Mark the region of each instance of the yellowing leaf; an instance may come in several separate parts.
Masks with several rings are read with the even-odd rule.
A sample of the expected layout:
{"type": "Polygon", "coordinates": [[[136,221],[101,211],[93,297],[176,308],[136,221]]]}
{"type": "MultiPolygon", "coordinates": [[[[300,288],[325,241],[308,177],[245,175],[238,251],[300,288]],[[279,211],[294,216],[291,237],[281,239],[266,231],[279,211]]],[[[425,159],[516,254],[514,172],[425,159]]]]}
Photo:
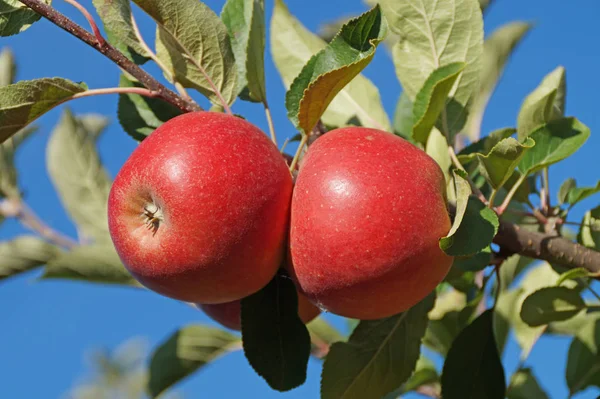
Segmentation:
{"type": "Polygon", "coordinates": [[[353,79],[372,59],[377,46],[385,36],[387,26],[378,6],[359,17],[350,21],[343,26],[339,34],[322,50],[310,59],[290,87],[286,95],[286,106],[288,110],[288,116],[300,131],[308,134],[314,127],[329,104],[341,89],[353,79]]]}
{"type": "MultiPolygon", "coordinates": [[[[271,23],[271,52],[273,59],[286,87],[289,87],[312,56],[326,47],[326,43],[317,36],[309,31],[296,19],[292,16],[282,0],[276,0],[271,23]]],[[[331,102],[322,116],[322,120],[326,125],[338,127],[347,125],[349,120],[357,118],[363,126],[391,131],[390,121],[383,107],[377,87],[363,75],[359,74],[349,83],[345,86],[331,102]]]]}

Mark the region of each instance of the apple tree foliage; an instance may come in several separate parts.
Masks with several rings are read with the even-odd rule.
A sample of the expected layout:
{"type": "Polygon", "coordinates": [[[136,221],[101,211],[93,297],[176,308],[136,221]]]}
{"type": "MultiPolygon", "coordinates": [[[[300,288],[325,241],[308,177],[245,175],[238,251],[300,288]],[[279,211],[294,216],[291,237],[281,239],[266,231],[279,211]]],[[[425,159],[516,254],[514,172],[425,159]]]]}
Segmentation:
{"type": "Polygon", "coordinates": [[[155,349],[148,365],[147,395],[154,398],[230,351],[243,350],[251,367],[275,390],[287,391],[304,383],[309,355],[323,359],[321,397],[325,399],[349,398],[395,398],[412,391],[434,398],[548,398],[525,361],[537,341],[543,334],[572,336],[564,378],[571,395],[600,383],[599,304],[591,283],[600,272],[600,207],[588,210],[575,233],[564,225],[571,209],[585,198],[600,191],[600,185],[579,188],[575,179],[564,181],[555,202],[549,197],[548,168],[577,152],[591,134],[586,124],[565,114],[566,70],[559,66],[541,80],[538,87],[523,100],[518,116],[505,128],[482,135],[481,124],[487,104],[512,53],[533,26],[525,21],[510,22],[484,37],[483,14],[490,0],[368,0],[365,14],[328,24],[317,36],[292,15],[283,0],[227,0],[219,15],[199,0],[133,0],[136,6],[156,23],[157,35],[153,47],[144,41],[136,25],[129,0],[92,0],[103,30],[87,15],[94,29],[86,31],[53,9],[49,0],[1,0],[0,36],[9,36],[24,31],[43,16],[95,48],[122,67],[119,88],[97,89],[60,77],[15,81],[15,61],[9,49],[0,53],[0,219],[14,217],[35,232],[0,243],[0,280],[41,267],[43,279],[71,279],[141,288],[121,265],[107,233],[106,202],[111,183],[95,148],[108,119],[94,114],[75,115],[66,108],[50,136],[46,159],[48,173],[79,235],[75,241],[47,227],[25,204],[13,160],[20,144],[36,131],[34,121],[52,108],[81,97],[104,94],[118,94],[118,119],[124,131],[139,142],[167,120],[182,113],[200,109],[191,94],[208,97],[215,112],[229,112],[235,100],[262,103],[270,120],[264,69],[265,45],[270,44],[272,57],[287,91],[285,106],[298,134],[289,139],[300,142],[295,161],[314,138],[332,128],[355,125],[377,128],[404,137],[430,154],[445,172],[453,224],[447,236],[440,239],[440,248],[456,258],[450,273],[434,292],[408,311],[381,320],[351,321],[354,331],[346,337],[320,318],[305,326],[296,315],[296,292],[290,280],[278,277],[260,291],[242,301],[242,336],[218,328],[200,325],[182,326],[155,349]],[[393,119],[386,114],[377,87],[361,72],[380,51],[390,51],[402,89],[393,119]],[[515,370],[506,369],[500,360],[511,331],[521,350],[521,361],[515,370]],[[155,63],[164,73],[165,85],[141,69],[147,63],[155,63]],[[421,351],[425,347],[444,358],[441,370],[421,351]],[[265,7],[272,7],[272,20],[265,21],[265,7]]]}

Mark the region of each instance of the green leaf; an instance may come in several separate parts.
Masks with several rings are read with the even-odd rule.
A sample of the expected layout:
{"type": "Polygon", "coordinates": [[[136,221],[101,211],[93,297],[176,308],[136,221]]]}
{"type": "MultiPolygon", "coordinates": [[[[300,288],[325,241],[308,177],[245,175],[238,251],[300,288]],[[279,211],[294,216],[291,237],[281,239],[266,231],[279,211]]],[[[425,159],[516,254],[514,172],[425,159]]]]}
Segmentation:
{"type": "Polygon", "coordinates": [[[286,95],[286,106],[289,118],[300,131],[309,134],[339,91],[366,67],[374,57],[376,47],[386,35],[387,25],[378,5],[376,7],[345,24],[338,35],[322,50],[312,57],[304,67],[291,85],[286,95]]]}
{"type": "Polygon", "coordinates": [[[83,129],[87,132],[88,137],[92,140],[97,140],[102,134],[106,128],[109,122],[109,118],[103,115],[99,114],[91,113],[86,114],[82,114],[78,116],[78,119],[81,124],[83,129]]]}
{"type": "MultiPolygon", "coordinates": [[[[17,0],[0,0],[0,14],[3,18],[0,18],[0,36],[9,36],[17,34],[24,31],[41,18],[41,15],[36,12],[17,0]]],[[[50,4],[50,0],[43,0],[45,4],[50,4]]]]}
{"type": "Polygon", "coordinates": [[[456,210],[452,226],[447,236],[440,240],[440,248],[443,245],[448,246],[452,244],[453,236],[458,230],[467,210],[468,200],[471,193],[471,189],[467,179],[468,178],[466,172],[455,169],[452,171],[455,189],[454,189],[456,200],[456,210]]]}
{"type": "Polygon", "coordinates": [[[522,305],[520,313],[522,320],[530,326],[535,327],[550,323],[556,321],[566,320],[574,316],[586,307],[585,303],[579,294],[579,290],[571,289],[564,287],[545,287],[533,293],[526,298],[522,305]]]}
{"type": "Polygon", "coordinates": [[[490,133],[488,136],[484,137],[464,148],[459,152],[458,157],[459,161],[464,164],[476,159],[477,159],[477,154],[488,154],[492,149],[496,145],[501,141],[513,135],[517,130],[513,128],[501,128],[490,133]]]}
{"type": "Polygon", "coordinates": [[[0,281],[4,279],[33,269],[43,265],[61,254],[61,249],[54,245],[34,236],[19,236],[9,241],[0,242],[0,281]]]}
{"type": "Polygon", "coordinates": [[[491,248],[488,246],[481,251],[469,257],[459,257],[455,258],[453,265],[459,268],[464,271],[478,271],[482,270],[486,267],[491,264],[492,259],[492,255],[491,248]]]}
{"type": "Polygon", "coordinates": [[[571,395],[584,390],[590,386],[600,386],[600,322],[597,318],[589,319],[578,331],[569,348],[567,357],[566,374],[566,381],[571,395]]]}
{"type": "Polygon", "coordinates": [[[413,100],[431,73],[441,66],[456,62],[463,62],[468,65],[457,80],[455,88],[449,95],[464,109],[478,87],[481,67],[481,56],[483,52],[483,20],[478,0],[458,0],[441,2],[437,0],[408,0],[404,1],[382,0],[381,4],[391,30],[400,35],[398,43],[393,47],[393,57],[397,75],[405,91],[413,100]]]}
{"type": "Polygon", "coordinates": [[[228,31],[237,66],[238,76],[238,87],[240,91],[247,89],[249,95],[242,99],[265,103],[267,102],[264,67],[265,31],[264,0],[227,0],[220,16],[228,31]]]}
{"type": "Polygon", "coordinates": [[[593,276],[587,269],[581,267],[577,268],[571,269],[561,274],[556,282],[556,286],[560,286],[564,282],[568,280],[576,280],[582,278],[587,278],[593,276]]]}
{"type": "MultiPolygon", "coordinates": [[[[292,16],[282,0],[276,0],[270,30],[271,52],[275,64],[283,80],[285,87],[289,88],[292,83],[312,56],[326,47],[326,43],[301,25],[299,21],[292,16]]],[[[362,126],[391,131],[389,119],[383,107],[378,89],[370,80],[360,74],[347,84],[331,102],[322,116],[323,122],[327,125],[337,127],[346,126],[348,121],[357,117],[362,126]]]]}
{"type": "Polygon", "coordinates": [[[147,51],[141,44],[139,39],[135,32],[132,20],[132,12],[129,0],[92,0],[94,6],[99,16],[103,23],[108,42],[124,54],[132,61],[138,64],[142,64],[148,60],[150,56],[147,51]]]}
{"type": "MultiPolygon", "coordinates": [[[[181,111],[176,107],[158,98],[150,98],[135,94],[119,94],[118,111],[118,118],[121,125],[125,131],[137,141],[141,141],[166,121],[181,114],[181,111]]],[[[125,74],[121,74],[119,87],[143,87],[140,83],[132,81],[125,74]]]]}
{"type": "Polygon", "coordinates": [[[520,161],[519,168],[522,173],[531,174],[543,169],[564,159],[576,152],[585,142],[590,135],[590,131],[588,127],[575,118],[568,117],[559,119],[549,122],[536,130],[529,135],[535,142],[535,147],[528,151],[520,161]]]}
{"type": "Polygon", "coordinates": [[[558,201],[559,205],[561,205],[567,201],[567,197],[570,191],[577,186],[576,181],[574,178],[567,178],[561,185],[559,189],[558,196],[558,201]]]}
{"type": "Polygon", "coordinates": [[[505,349],[513,323],[516,304],[522,294],[522,290],[515,289],[508,291],[501,291],[494,309],[494,316],[493,321],[494,335],[499,353],[503,353],[505,349]]]}
{"type": "Polygon", "coordinates": [[[222,329],[199,325],[189,325],[178,330],[155,350],[151,357],[149,372],[148,390],[151,397],[156,398],[163,392],[176,383],[218,358],[230,352],[241,348],[240,338],[222,329]]]}
{"type": "MultiPolygon", "coordinates": [[[[513,327],[516,339],[522,350],[521,359],[526,358],[533,345],[544,331],[546,327],[530,327],[522,320],[517,309],[521,309],[524,301],[530,295],[541,288],[554,286],[560,275],[547,263],[542,263],[530,268],[521,281],[519,286],[511,290],[507,290],[500,295],[499,303],[496,307],[496,311],[502,315],[505,320],[513,327]]],[[[578,287],[574,281],[565,281],[564,286],[571,288],[578,287]]],[[[516,269],[521,268],[519,264],[516,269]]]]}
{"type": "Polygon", "coordinates": [[[499,269],[500,273],[500,287],[501,291],[507,290],[511,285],[520,275],[533,261],[533,259],[516,254],[509,257],[502,263],[502,267],[499,269]]]}
{"type": "Polygon", "coordinates": [[[84,117],[76,118],[67,108],[51,134],[46,151],[46,158],[47,170],[64,206],[72,220],[76,223],[80,235],[87,244],[91,241],[101,242],[110,240],[108,231],[107,212],[107,204],[111,181],[99,158],[95,144],[96,135],[91,135],[82,122],[84,117]]]}
{"type": "Polygon", "coordinates": [[[413,117],[413,104],[409,97],[403,92],[402,92],[396,106],[393,123],[393,130],[395,134],[400,136],[406,139],[410,139],[412,137],[413,117]]]}
{"type": "Polygon", "coordinates": [[[583,245],[587,247],[594,248],[600,251],[600,206],[597,207],[586,212],[583,219],[578,236],[578,241],[583,245]]]}
{"type": "Polygon", "coordinates": [[[574,186],[569,190],[564,202],[568,203],[572,207],[579,202],[592,195],[600,191],[600,181],[598,181],[596,185],[591,187],[576,187],[574,181],[574,186]]]}
{"type": "Polygon", "coordinates": [[[422,354],[421,354],[416,364],[414,372],[407,382],[403,385],[401,393],[413,391],[424,385],[435,386],[439,392],[440,378],[434,363],[422,354]]]}
{"type": "Polygon", "coordinates": [[[600,320],[600,312],[582,312],[570,319],[563,321],[551,323],[548,327],[546,331],[548,334],[552,334],[560,336],[568,336],[573,337],[580,333],[584,325],[585,325],[593,320],[600,320]]]}
{"type": "Polygon", "coordinates": [[[381,397],[401,386],[412,374],[419,356],[421,341],[427,326],[427,314],[434,304],[434,295],[432,294],[406,312],[387,318],[360,322],[346,343],[337,343],[332,346],[324,364],[321,383],[321,398],[326,399],[381,397]]]}
{"type": "Polygon", "coordinates": [[[457,225],[458,211],[451,230],[447,236],[440,239],[440,248],[449,255],[454,256],[468,256],[473,255],[483,250],[491,244],[492,240],[498,231],[499,223],[498,217],[494,211],[487,207],[477,198],[473,196],[468,196],[466,210],[457,225]]]}
{"type": "Polygon", "coordinates": [[[6,86],[0,88],[0,143],[4,142],[9,137],[42,115],[56,106],[72,98],[75,94],[83,92],[87,89],[87,85],[80,83],[75,83],[65,79],[59,78],[44,78],[26,81],[22,81],[6,86]]]}
{"type": "MultiPolygon", "coordinates": [[[[288,89],[294,80],[311,57],[326,47],[327,43],[303,26],[290,12],[283,0],[275,0],[275,3],[271,22],[270,37],[271,53],[275,64],[280,74],[286,88],[288,89]]],[[[350,114],[344,120],[350,119],[354,114],[350,114]]],[[[331,122],[324,122],[328,124],[331,122]]]]}
{"type": "Polygon", "coordinates": [[[306,326],[311,336],[318,341],[323,342],[329,345],[333,344],[334,342],[343,341],[344,337],[340,332],[327,322],[321,317],[317,317],[309,323],[306,326]]]}
{"type": "Polygon", "coordinates": [[[493,188],[497,190],[504,186],[504,185],[513,174],[518,164],[525,155],[536,143],[529,137],[522,143],[511,137],[502,140],[493,147],[487,155],[477,154],[481,172],[493,188]]]}
{"type": "Polygon", "coordinates": [[[8,48],[4,48],[0,53],[0,88],[14,83],[16,74],[16,64],[14,58],[13,52],[8,48]]]}
{"type": "Polygon", "coordinates": [[[504,399],[506,390],[504,371],[495,342],[492,324],[493,310],[486,310],[459,334],[453,343],[444,363],[441,380],[442,384],[442,395],[444,399],[462,399],[466,398],[489,399],[504,399]]]}
{"type": "Polygon", "coordinates": [[[435,364],[421,353],[421,354],[416,364],[414,372],[406,383],[396,390],[384,396],[383,399],[400,399],[402,394],[413,391],[421,387],[426,386],[436,392],[438,398],[440,394],[440,377],[435,367],[435,364]]]}
{"type": "Polygon", "coordinates": [[[233,103],[237,96],[237,75],[234,56],[226,28],[219,18],[210,8],[200,1],[192,0],[174,0],[166,2],[159,0],[133,0],[137,5],[154,19],[157,24],[156,48],[157,56],[179,83],[188,88],[194,88],[210,99],[215,104],[221,104],[219,97],[215,92],[213,85],[221,94],[224,101],[228,104],[233,103]]]}
{"type": "Polygon", "coordinates": [[[423,339],[424,345],[444,356],[447,354],[455,338],[460,332],[463,327],[467,325],[472,314],[473,308],[470,304],[468,306],[465,294],[454,289],[449,289],[437,296],[434,308],[428,314],[430,321],[423,339]]]}
{"type": "MultiPolygon", "coordinates": [[[[474,279],[475,276],[473,272],[466,272],[457,267],[452,265],[449,272],[444,279],[442,283],[446,283],[453,288],[463,293],[472,293],[476,286],[474,279]]],[[[440,289],[444,288],[447,284],[442,284],[438,285],[439,290],[440,289]]]]}
{"type": "Polygon", "coordinates": [[[506,65],[512,53],[517,46],[523,39],[532,26],[531,24],[519,21],[515,21],[504,25],[493,32],[484,42],[483,48],[482,65],[480,79],[481,83],[474,97],[466,128],[466,132],[472,141],[478,138],[480,134],[481,124],[487,105],[495,89],[503,74],[506,65]]]}
{"type": "MultiPolygon", "coordinates": [[[[444,175],[447,186],[453,182],[450,174],[452,163],[448,149],[448,144],[445,137],[443,135],[438,129],[434,127],[429,135],[425,148],[426,153],[436,161],[440,167],[444,175]]],[[[454,190],[449,188],[448,192],[449,200],[453,199],[454,190]]]]}
{"type": "Polygon", "coordinates": [[[295,286],[289,278],[277,275],[269,284],[256,293],[241,300],[241,308],[242,332],[244,353],[253,369],[268,383],[271,388],[280,391],[286,391],[303,384],[306,378],[306,371],[310,353],[310,338],[308,330],[298,316],[297,307],[298,300],[295,286]]]}
{"type": "Polygon", "coordinates": [[[516,371],[511,377],[509,388],[507,392],[507,399],[529,399],[533,398],[538,399],[548,399],[548,395],[539,384],[535,376],[530,368],[524,368],[516,371]]]}
{"type": "Polygon", "coordinates": [[[519,140],[523,139],[542,125],[560,118],[564,116],[566,93],[566,81],[565,70],[562,66],[557,68],[545,77],[540,84],[532,93],[527,96],[522,105],[517,120],[517,127],[519,140]]]}
{"type": "Polygon", "coordinates": [[[6,141],[0,144],[0,197],[6,197],[17,198],[21,196],[18,186],[18,174],[14,162],[15,153],[20,145],[38,129],[34,126],[28,126],[17,132],[6,141]]]}
{"type": "Polygon", "coordinates": [[[98,245],[80,246],[49,261],[42,277],[44,279],[65,279],[82,280],[88,282],[140,286],[129,273],[122,264],[114,248],[111,244],[100,244],[98,245]]]}
{"type": "Polygon", "coordinates": [[[433,71],[417,94],[414,101],[413,112],[414,123],[412,131],[412,136],[415,141],[420,143],[425,144],[432,129],[446,105],[448,96],[459,76],[466,66],[465,62],[456,62],[439,67],[433,71]]]}
{"type": "Polygon", "coordinates": [[[479,2],[482,13],[484,13],[494,0],[479,0],[479,2]]]}

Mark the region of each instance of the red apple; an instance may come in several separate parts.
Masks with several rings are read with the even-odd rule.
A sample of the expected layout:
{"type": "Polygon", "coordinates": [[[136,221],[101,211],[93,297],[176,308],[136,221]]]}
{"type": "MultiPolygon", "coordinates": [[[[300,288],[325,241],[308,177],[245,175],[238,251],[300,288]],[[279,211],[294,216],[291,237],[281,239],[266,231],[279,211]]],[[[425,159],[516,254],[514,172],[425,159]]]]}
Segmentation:
{"type": "Polygon", "coordinates": [[[181,115],[168,121],[157,129],[136,148],[117,175],[110,193],[108,206],[109,228],[114,245],[124,265],[139,282],[160,294],[183,301],[198,303],[223,303],[239,299],[258,291],[272,279],[281,264],[287,236],[292,182],[286,163],[276,147],[261,130],[241,118],[213,112],[198,112],[181,115]]]}
{"type": "Polygon", "coordinates": [[[447,234],[451,225],[447,207],[444,175],[436,162],[423,151],[405,140],[386,132],[362,127],[350,127],[333,130],[317,139],[304,158],[297,178],[292,201],[290,238],[291,274],[302,291],[322,308],[339,315],[361,319],[378,319],[399,313],[409,308],[427,296],[446,275],[453,260],[438,247],[438,240],[447,234]]]}
{"type": "MultiPolygon", "coordinates": [[[[237,300],[231,302],[219,304],[198,304],[197,307],[204,311],[211,318],[226,327],[235,330],[241,330],[241,300],[237,300]]],[[[305,324],[311,321],[320,314],[320,310],[303,295],[298,292],[298,313],[301,319],[305,324]]]]}

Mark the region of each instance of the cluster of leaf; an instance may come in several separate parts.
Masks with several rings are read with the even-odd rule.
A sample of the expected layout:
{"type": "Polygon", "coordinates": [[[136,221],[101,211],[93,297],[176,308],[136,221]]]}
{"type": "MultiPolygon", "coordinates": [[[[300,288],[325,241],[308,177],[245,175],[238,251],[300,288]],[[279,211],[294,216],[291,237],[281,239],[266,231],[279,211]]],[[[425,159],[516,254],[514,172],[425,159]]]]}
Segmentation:
{"type": "MultiPolygon", "coordinates": [[[[63,205],[76,225],[80,244],[67,251],[34,235],[25,235],[0,243],[0,280],[45,265],[43,278],[82,278],[89,281],[112,283],[134,284],[134,280],[122,266],[109,237],[106,206],[111,180],[102,165],[96,150],[96,141],[109,122],[106,118],[93,113],[76,117],[66,109],[60,120],[52,132],[47,146],[46,167],[63,205]]],[[[19,186],[15,164],[15,153],[23,141],[36,130],[32,127],[25,127],[0,145],[0,201],[4,203],[12,202],[18,207],[25,206],[22,191],[19,186]]],[[[0,90],[13,82],[16,66],[10,50],[6,49],[0,55],[0,75],[2,79],[0,90]]]]}
{"type": "MultiPolygon", "coordinates": [[[[482,10],[489,2],[473,0],[436,1],[430,0],[382,1],[367,12],[342,24],[327,42],[307,30],[290,13],[282,0],[276,0],[271,23],[271,53],[288,91],[286,97],[287,114],[305,140],[320,120],[329,128],[355,124],[386,130],[407,138],[435,158],[444,171],[456,215],[450,233],[440,240],[440,247],[458,260],[439,290],[406,312],[378,321],[360,321],[347,341],[320,319],[305,328],[296,315],[296,292],[290,280],[278,277],[261,291],[242,301],[242,346],[251,366],[276,390],[286,391],[304,383],[312,338],[313,347],[330,346],[323,367],[321,394],[323,398],[395,397],[403,393],[424,388],[445,398],[546,398],[530,369],[523,365],[529,352],[541,334],[573,334],[567,368],[567,383],[572,394],[600,381],[594,302],[586,302],[581,295],[591,276],[581,269],[566,272],[546,263],[527,269],[530,260],[514,255],[503,262],[493,291],[498,299],[493,308],[485,310],[489,277],[475,281],[495,257],[492,242],[500,223],[494,204],[520,211],[535,207],[539,176],[545,169],[573,154],[589,138],[589,129],[574,117],[564,117],[566,84],[564,68],[557,68],[525,99],[514,128],[501,129],[480,139],[483,113],[513,50],[531,26],[517,21],[499,28],[484,41],[482,10]],[[378,44],[384,40],[390,49],[397,75],[403,89],[392,124],[384,111],[377,87],[360,73],[372,59],[378,44]],[[508,390],[500,357],[511,329],[522,349],[522,362],[511,377],[508,390]],[[445,358],[441,373],[421,352],[422,343],[445,358]],[[454,148],[468,140],[472,142],[455,155],[454,148]],[[488,206],[477,197],[478,190],[487,198],[488,206]]],[[[264,3],[259,0],[228,0],[220,17],[197,0],[133,0],[157,25],[156,53],[151,52],[136,30],[128,0],[93,1],[111,43],[138,65],[152,58],[172,84],[201,92],[217,105],[230,105],[238,98],[267,104],[263,64],[265,40],[264,3]]],[[[108,240],[105,205],[110,181],[96,153],[95,142],[106,122],[90,116],[76,117],[66,111],[51,137],[47,154],[48,170],[65,207],[78,228],[81,244],[66,251],[34,237],[22,237],[0,245],[0,274],[7,276],[45,264],[45,277],[64,277],[133,285],[108,240]]],[[[56,77],[13,83],[11,77],[0,90],[0,134],[3,168],[12,172],[2,192],[18,193],[12,158],[25,127],[51,108],[86,92],[87,86],[56,77]]],[[[153,397],[228,351],[240,348],[240,337],[219,329],[195,325],[181,328],[153,352],[147,389],[153,397]]],[[[136,94],[120,95],[118,117],[124,129],[139,141],[180,111],[160,100],[144,98],[136,94]]],[[[570,179],[560,188],[559,203],[549,216],[564,219],[573,205],[599,190],[600,186],[580,188],[570,179]]],[[[1,0],[1,5],[21,17],[4,19],[0,24],[0,35],[16,34],[35,22],[36,16],[13,0],[1,0]]],[[[587,212],[577,239],[585,246],[600,249],[600,207],[587,212]]],[[[121,87],[142,86],[124,72],[121,87]]]]}

